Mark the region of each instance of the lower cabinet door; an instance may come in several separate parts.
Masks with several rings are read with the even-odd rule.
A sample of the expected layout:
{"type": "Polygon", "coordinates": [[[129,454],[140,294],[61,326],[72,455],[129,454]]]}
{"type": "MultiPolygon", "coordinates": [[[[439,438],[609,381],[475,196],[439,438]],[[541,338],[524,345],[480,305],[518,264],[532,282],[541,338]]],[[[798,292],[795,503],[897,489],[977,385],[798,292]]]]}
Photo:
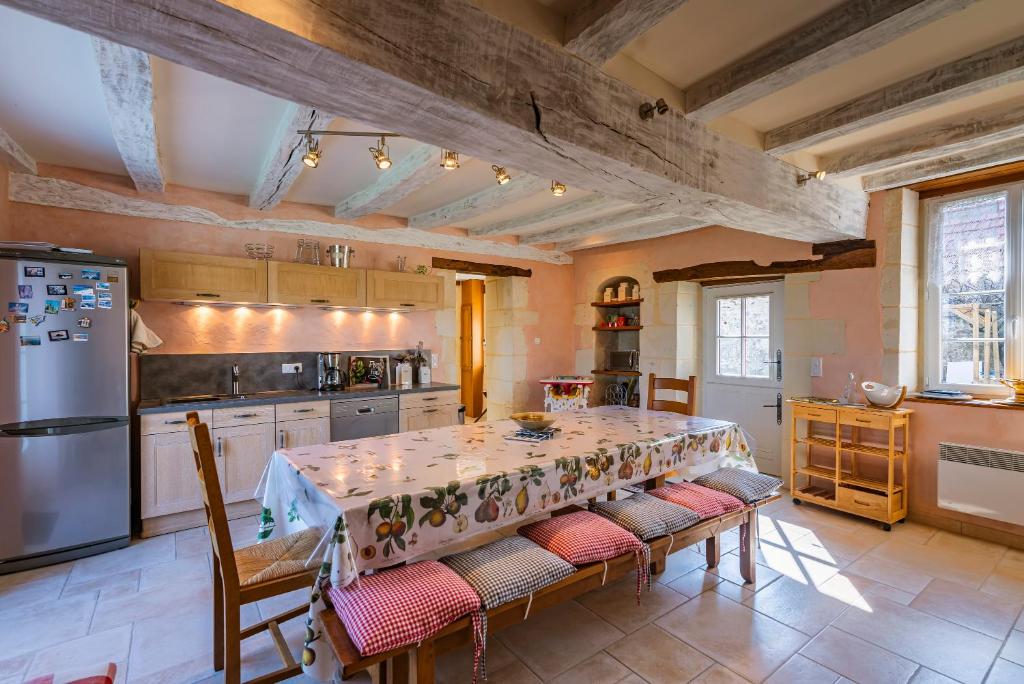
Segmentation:
{"type": "Polygon", "coordinates": [[[273,423],[217,428],[212,431],[213,445],[225,503],[231,503],[254,499],[254,493],[269,459],[275,448],[275,427],[273,423]]]}
{"type": "Polygon", "coordinates": [[[330,442],[330,417],[326,417],[295,420],[281,421],[277,422],[277,437],[276,448],[290,448],[323,444],[330,442]]]}
{"type": "Polygon", "coordinates": [[[141,440],[140,475],[141,485],[141,518],[149,518],[204,508],[189,435],[187,431],[169,433],[142,435],[141,440]]]}
{"type": "Polygon", "coordinates": [[[422,430],[453,425],[457,423],[458,415],[458,405],[449,405],[404,409],[400,411],[400,432],[422,430]]]}

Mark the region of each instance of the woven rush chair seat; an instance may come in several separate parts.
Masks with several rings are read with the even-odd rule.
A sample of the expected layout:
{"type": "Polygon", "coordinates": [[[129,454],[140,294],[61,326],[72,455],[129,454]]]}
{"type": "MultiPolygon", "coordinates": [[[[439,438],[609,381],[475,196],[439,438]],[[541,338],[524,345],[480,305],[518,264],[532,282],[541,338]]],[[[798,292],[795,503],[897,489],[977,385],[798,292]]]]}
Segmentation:
{"type": "Polygon", "coordinates": [[[479,595],[484,609],[491,609],[531,594],[542,588],[558,582],[576,572],[575,566],[523,536],[515,536],[501,539],[478,548],[443,557],[439,560],[465,580],[479,595]]]}
{"type": "Polygon", "coordinates": [[[587,511],[578,511],[557,516],[520,527],[518,533],[574,565],[605,561],[631,552],[636,556],[637,576],[637,592],[638,600],[644,586],[649,586],[650,549],[633,534],[597,514],[587,511]]]}
{"type": "Polygon", "coordinates": [[[316,529],[308,529],[293,533],[281,538],[237,549],[234,553],[240,583],[243,587],[298,574],[309,573],[306,562],[319,544],[321,536],[316,529]]]}
{"type": "Polygon", "coordinates": [[[732,496],[747,504],[757,502],[774,494],[783,483],[781,479],[765,474],[734,468],[720,468],[719,470],[697,478],[693,482],[698,485],[712,489],[732,496]]]}
{"type": "Polygon", "coordinates": [[[667,535],[692,526],[700,522],[701,518],[697,513],[687,508],[644,493],[635,493],[627,498],[618,500],[592,503],[590,507],[591,511],[598,514],[635,535],[643,541],[667,535]]]}
{"type": "Polygon", "coordinates": [[[743,509],[744,505],[742,501],[731,495],[688,482],[673,483],[648,491],[647,494],[694,511],[703,520],[743,509]]]}

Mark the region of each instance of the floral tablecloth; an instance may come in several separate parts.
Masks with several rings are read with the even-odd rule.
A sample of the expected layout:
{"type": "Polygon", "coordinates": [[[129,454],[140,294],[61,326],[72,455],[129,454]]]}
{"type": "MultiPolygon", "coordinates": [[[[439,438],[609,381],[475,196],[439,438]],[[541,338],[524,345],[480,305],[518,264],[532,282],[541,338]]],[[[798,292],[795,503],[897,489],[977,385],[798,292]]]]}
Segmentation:
{"type": "Polygon", "coordinates": [[[320,561],[320,572],[312,592],[303,662],[307,675],[324,682],[331,679],[337,666],[329,648],[318,643],[323,633],[318,614],[327,607],[320,594],[326,579],[338,587],[356,581],[360,572],[408,561],[445,546],[534,516],[548,509],[574,503],[675,470],[688,480],[724,466],[757,470],[741,428],[732,422],[615,406],[559,413],[557,437],[536,444],[505,439],[517,426],[508,420],[449,427],[282,450],[274,452],[260,487],[263,503],[258,537],[262,541],[311,527],[324,529],[324,537],[310,564],[320,561]]]}

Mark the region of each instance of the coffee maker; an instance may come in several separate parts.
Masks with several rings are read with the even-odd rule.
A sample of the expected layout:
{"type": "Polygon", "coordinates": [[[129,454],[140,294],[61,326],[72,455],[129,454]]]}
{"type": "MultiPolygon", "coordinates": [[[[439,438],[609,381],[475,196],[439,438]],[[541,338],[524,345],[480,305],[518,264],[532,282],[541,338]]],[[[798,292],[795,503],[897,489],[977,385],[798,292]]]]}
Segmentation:
{"type": "Polygon", "coordinates": [[[318,379],[318,390],[323,391],[336,391],[345,390],[347,383],[347,372],[345,368],[346,356],[340,352],[320,352],[317,357],[318,379]]]}

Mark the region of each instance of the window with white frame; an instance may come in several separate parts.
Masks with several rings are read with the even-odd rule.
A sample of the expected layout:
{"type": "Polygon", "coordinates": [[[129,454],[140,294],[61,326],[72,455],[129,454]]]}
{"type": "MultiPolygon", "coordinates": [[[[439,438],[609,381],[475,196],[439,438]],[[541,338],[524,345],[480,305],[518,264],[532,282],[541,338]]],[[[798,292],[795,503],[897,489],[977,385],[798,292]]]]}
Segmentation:
{"type": "Polygon", "coordinates": [[[999,386],[999,379],[1021,373],[1024,348],[1020,330],[1022,312],[1022,243],[1024,239],[1022,220],[1022,183],[927,200],[927,276],[925,331],[925,366],[927,386],[980,392],[999,386]]]}

